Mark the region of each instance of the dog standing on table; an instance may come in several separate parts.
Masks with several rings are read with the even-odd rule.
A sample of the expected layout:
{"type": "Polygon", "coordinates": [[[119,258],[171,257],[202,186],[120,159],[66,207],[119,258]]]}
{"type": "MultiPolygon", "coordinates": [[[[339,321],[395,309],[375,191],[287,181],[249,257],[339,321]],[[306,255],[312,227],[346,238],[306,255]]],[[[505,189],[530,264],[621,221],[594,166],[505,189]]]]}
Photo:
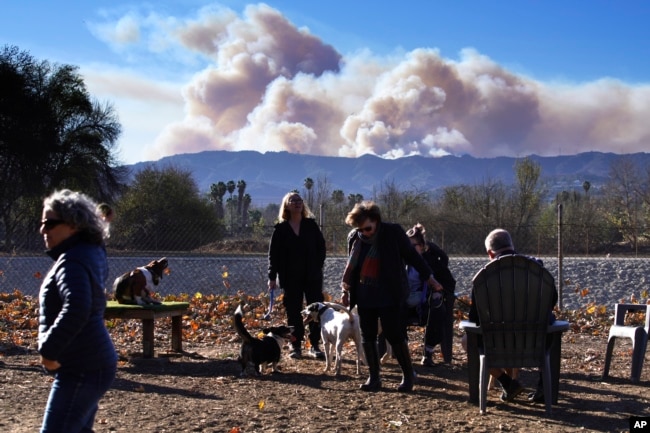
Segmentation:
{"type": "Polygon", "coordinates": [[[283,325],[269,328],[265,328],[261,331],[266,335],[261,339],[255,338],[246,330],[242,320],[243,312],[240,304],[235,311],[233,320],[235,330],[242,340],[239,358],[242,367],[241,376],[246,376],[246,370],[249,365],[254,364],[256,375],[261,374],[270,364],[273,372],[278,372],[277,366],[281,358],[281,348],[293,339],[293,327],[283,325]]]}
{"type": "Polygon", "coordinates": [[[166,257],[161,259],[152,261],[143,267],[139,267],[132,271],[123,274],[115,279],[113,286],[114,294],[115,299],[121,304],[130,304],[145,305],[160,304],[161,302],[153,298],[154,286],[158,285],[168,264],[166,257]]]}
{"type": "Polygon", "coordinates": [[[357,353],[356,366],[356,373],[360,375],[360,364],[365,360],[361,347],[361,337],[358,314],[354,310],[351,312],[345,307],[339,304],[327,302],[316,302],[307,306],[302,312],[305,324],[312,321],[316,322],[320,322],[321,336],[324,346],[325,360],[326,358],[325,372],[329,371],[332,363],[332,355],[331,350],[333,345],[336,351],[335,370],[336,377],[340,375],[343,345],[348,339],[352,339],[355,343],[357,353]]]}

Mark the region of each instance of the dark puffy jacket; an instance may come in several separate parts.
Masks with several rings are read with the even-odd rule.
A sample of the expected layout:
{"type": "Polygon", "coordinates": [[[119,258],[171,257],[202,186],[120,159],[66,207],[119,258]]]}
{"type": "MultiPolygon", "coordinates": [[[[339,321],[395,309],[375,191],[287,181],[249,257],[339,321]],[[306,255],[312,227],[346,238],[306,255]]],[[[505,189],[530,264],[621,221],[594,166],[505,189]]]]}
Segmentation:
{"type": "Polygon", "coordinates": [[[104,313],[106,306],[104,286],[108,273],[105,247],[84,242],[78,235],[74,235],[46,253],[56,261],[42,283],[39,295],[40,308],[39,323],[38,352],[45,358],[58,361],[61,365],[60,370],[89,371],[116,365],[117,356],[112,342],[104,323],[104,313]]]}

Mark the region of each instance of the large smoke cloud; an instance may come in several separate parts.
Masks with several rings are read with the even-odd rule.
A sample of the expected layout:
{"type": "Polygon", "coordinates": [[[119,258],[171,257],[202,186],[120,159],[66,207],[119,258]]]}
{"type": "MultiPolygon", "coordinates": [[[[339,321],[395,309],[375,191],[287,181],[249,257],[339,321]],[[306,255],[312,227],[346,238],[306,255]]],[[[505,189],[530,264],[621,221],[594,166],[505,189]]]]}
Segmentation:
{"type": "Polygon", "coordinates": [[[241,17],[229,10],[206,10],[197,19],[176,24],[170,33],[185,49],[209,59],[209,65],[190,79],[184,88],[185,118],[167,126],[160,134],[156,143],[158,156],[204,150],[235,150],[284,151],[323,155],[352,157],[370,153],[385,157],[412,155],[470,154],[477,157],[569,154],[591,150],[625,153],[647,150],[650,134],[650,86],[633,86],[611,79],[573,85],[541,82],[510,72],[487,57],[471,49],[463,50],[458,60],[445,59],[434,49],[418,49],[399,56],[378,57],[366,51],[344,56],[306,30],[297,28],[277,11],[265,5],[248,6],[241,17]]]}

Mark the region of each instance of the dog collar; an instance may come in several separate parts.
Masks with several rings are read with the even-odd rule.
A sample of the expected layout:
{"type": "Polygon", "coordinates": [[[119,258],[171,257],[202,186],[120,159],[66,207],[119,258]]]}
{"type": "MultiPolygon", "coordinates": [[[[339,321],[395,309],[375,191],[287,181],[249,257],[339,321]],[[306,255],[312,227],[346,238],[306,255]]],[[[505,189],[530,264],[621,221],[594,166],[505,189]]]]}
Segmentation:
{"type": "Polygon", "coordinates": [[[330,308],[330,307],[325,305],[324,307],[323,305],[323,307],[319,309],[318,314],[319,319],[320,317],[326,310],[330,308]]]}

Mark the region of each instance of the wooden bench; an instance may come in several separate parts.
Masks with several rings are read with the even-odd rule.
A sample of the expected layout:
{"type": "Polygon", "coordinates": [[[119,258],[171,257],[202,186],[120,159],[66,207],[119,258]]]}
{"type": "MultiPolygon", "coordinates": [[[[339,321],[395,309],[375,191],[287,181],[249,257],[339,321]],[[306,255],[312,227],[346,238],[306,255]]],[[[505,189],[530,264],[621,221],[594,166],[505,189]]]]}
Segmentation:
{"type": "Polygon", "coordinates": [[[142,321],[142,329],[143,357],[151,359],[154,355],[154,320],[160,318],[171,317],[171,350],[177,352],[182,352],[182,315],[188,311],[189,303],[185,302],[164,302],[158,305],[151,305],[145,306],[120,304],[116,301],[108,301],[104,316],[105,319],[138,319],[142,321]]]}

